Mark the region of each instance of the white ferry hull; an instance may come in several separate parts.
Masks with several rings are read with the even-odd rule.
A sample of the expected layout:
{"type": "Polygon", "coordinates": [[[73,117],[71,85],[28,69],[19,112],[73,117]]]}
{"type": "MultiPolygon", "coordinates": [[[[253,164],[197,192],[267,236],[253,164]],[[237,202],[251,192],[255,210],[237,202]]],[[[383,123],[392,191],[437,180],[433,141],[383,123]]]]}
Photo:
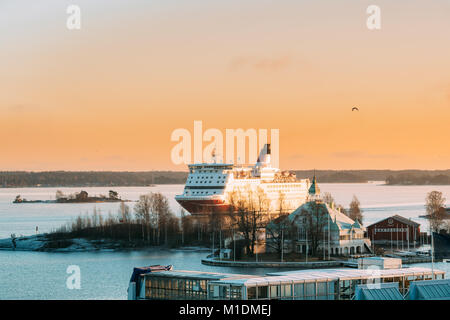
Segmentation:
{"type": "Polygon", "coordinates": [[[261,152],[257,163],[251,167],[236,166],[232,164],[208,163],[200,163],[188,165],[190,171],[186,183],[183,193],[175,197],[176,201],[186,210],[193,215],[205,216],[214,213],[230,213],[230,197],[235,196],[247,200],[250,196],[255,202],[258,192],[263,192],[266,199],[270,202],[266,212],[270,214],[280,212],[287,213],[294,210],[306,202],[310,183],[308,179],[298,180],[294,174],[286,171],[281,171],[277,168],[273,168],[270,163],[270,145],[266,145],[261,152]]]}

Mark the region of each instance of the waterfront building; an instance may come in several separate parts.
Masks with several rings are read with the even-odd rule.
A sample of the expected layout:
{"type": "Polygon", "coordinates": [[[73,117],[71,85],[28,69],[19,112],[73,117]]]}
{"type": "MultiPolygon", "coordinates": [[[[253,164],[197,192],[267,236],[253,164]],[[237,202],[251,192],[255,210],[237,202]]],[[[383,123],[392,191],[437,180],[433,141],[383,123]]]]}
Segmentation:
{"type": "Polygon", "coordinates": [[[372,224],[367,227],[368,238],[371,239],[374,244],[387,244],[392,245],[393,248],[400,249],[400,245],[404,248],[408,243],[412,246],[418,244],[423,236],[421,233],[419,224],[411,220],[398,215],[392,216],[372,224]]]}
{"type": "Polygon", "coordinates": [[[324,251],[328,256],[328,250],[331,255],[349,255],[369,253],[372,252],[370,239],[365,238],[366,228],[358,221],[353,220],[343,213],[332,204],[328,204],[323,202],[316,177],[314,177],[308,193],[308,198],[307,202],[299,207],[286,217],[280,217],[267,225],[266,230],[266,245],[267,251],[272,251],[273,246],[272,242],[279,240],[279,232],[282,230],[291,230],[291,239],[286,239],[283,250],[286,252],[311,253],[315,241],[317,247],[316,251],[324,251]],[[272,231],[277,229],[278,233],[272,231]]]}
{"type": "MultiPolygon", "coordinates": [[[[130,293],[133,289],[137,290],[134,296],[137,300],[141,299],[160,300],[206,300],[208,297],[208,285],[211,281],[225,279],[231,279],[235,277],[244,278],[255,277],[250,275],[219,273],[193,271],[177,270],[175,271],[171,270],[167,271],[151,272],[139,275],[139,278],[135,279],[135,283],[130,282],[129,291],[129,299],[132,299],[130,293]]],[[[230,287],[230,293],[234,299],[241,299],[241,293],[230,287]]]]}
{"type": "MultiPolygon", "coordinates": [[[[336,269],[305,270],[282,272],[268,273],[266,276],[253,278],[241,278],[225,279],[213,281],[209,284],[209,299],[229,299],[229,296],[214,296],[213,292],[226,293],[225,289],[220,290],[215,288],[234,287],[234,290],[241,286],[242,290],[242,299],[247,300],[264,300],[271,299],[294,300],[348,300],[353,299],[357,285],[375,283],[397,283],[402,294],[406,294],[410,284],[414,281],[424,279],[429,280],[433,279],[432,270],[424,268],[407,268],[403,269],[398,269],[378,270],[374,272],[370,270],[336,269]]],[[[443,279],[445,273],[442,271],[435,270],[434,275],[434,279],[443,279]]]]}
{"type": "MultiPolygon", "coordinates": [[[[362,284],[381,283],[396,283],[401,294],[405,295],[413,281],[424,280],[443,279],[445,275],[444,271],[413,267],[413,268],[377,270],[368,270],[344,268],[340,269],[329,269],[303,270],[269,273],[263,276],[187,271],[164,271],[141,274],[138,278],[140,291],[133,295],[128,294],[131,299],[173,300],[177,299],[192,300],[265,300],[273,299],[292,300],[351,300],[355,295],[357,286],[362,284]]],[[[130,282],[129,293],[132,289],[137,287],[135,283],[130,282]]]]}

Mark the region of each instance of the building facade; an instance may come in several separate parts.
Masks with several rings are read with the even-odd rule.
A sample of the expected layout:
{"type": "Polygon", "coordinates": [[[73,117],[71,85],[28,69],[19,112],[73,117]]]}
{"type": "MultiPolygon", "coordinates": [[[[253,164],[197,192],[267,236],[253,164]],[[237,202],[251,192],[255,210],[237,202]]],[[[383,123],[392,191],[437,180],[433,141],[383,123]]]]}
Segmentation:
{"type": "Polygon", "coordinates": [[[363,285],[376,283],[381,285],[394,282],[402,295],[406,294],[415,281],[443,280],[445,276],[445,271],[414,267],[410,268],[390,269],[382,269],[375,273],[360,269],[343,268],[335,269],[302,270],[268,273],[262,276],[254,275],[232,274],[176,270],[152,272],[141,274],[131,279],[128,289],[128,300],[270,300],[274,299],[287,300],[351,300],[355,295],[358,285],[363,285]]]}
{"type": "Polygon", "coordinates": [[[404,244],[409,242],[410,244],[419,243],[421,238],[420,226],[421,225],[411,220],[397,215],[395,215],[377,222],[367,227],[368,237],[375,243],[390,243],[395,244],[399,243],[404,245],[404,244]]]}
{"type": "Polygon", "coordinates": [[[372,253],[371,240],[365,237],[366,228],[358,221],[353,220],[343,213],[332,204],[330,205],[323,202],[317,181],[314,176],[309,192],[308,201],[282,220],[272,222],[267,226],[266,237],[266,247],[271,248],[275,247],[269,243],[280,239],[274,234],[273,229],[280,230],[279,224],[282,223],[285,229],[291,229],[291,238],[284,241],[288,245],[284,245],[286,248],[285,252],[294,251],[299,253],[308,254],[322,252],[328,255],[343,255],[345,256],[359,254],[372,253]]]}

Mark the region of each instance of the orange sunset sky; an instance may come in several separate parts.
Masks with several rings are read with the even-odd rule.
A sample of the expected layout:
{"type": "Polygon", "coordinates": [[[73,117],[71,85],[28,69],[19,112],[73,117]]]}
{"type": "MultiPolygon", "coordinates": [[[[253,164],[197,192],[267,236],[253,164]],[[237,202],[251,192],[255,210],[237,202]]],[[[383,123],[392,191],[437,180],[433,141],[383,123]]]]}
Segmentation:
{"type": "Polygon", "coordinates": [[[202,120],[204,128],[280,129],[280,164],[283,169],[449,169],[450,162],[450,2],[446,0],[425,1],[343,0],[279,0],[275,1],[257,0],[157,0],[151,1],[117,0],[0,0],[0,170],[186,170],[185,165],[173,165],[169,154],[176,143],[170,141],[171,132],[179,127],[193,131],[194,120],[202,120]],[[81,7],[81,30],[66,29],[67,7],[70,3],[81,7]],[[373,3],[381,8],[381,30],[368,30],[366,8],[373,3]],[[359,107],[360,112],[351,112],[353,106],[359,107]]]}

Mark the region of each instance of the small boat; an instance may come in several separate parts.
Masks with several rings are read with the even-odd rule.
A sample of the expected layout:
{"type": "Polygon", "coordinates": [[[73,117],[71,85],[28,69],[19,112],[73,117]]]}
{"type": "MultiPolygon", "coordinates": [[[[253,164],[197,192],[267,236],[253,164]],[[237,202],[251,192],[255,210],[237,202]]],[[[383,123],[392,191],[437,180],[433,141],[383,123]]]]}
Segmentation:
{"type": "Polygon", "coordinates": [[[406,251],[396,251],[394,254],[401,257],[415,257],[416,255],[417,254],[412,252],[406,251]]]}

